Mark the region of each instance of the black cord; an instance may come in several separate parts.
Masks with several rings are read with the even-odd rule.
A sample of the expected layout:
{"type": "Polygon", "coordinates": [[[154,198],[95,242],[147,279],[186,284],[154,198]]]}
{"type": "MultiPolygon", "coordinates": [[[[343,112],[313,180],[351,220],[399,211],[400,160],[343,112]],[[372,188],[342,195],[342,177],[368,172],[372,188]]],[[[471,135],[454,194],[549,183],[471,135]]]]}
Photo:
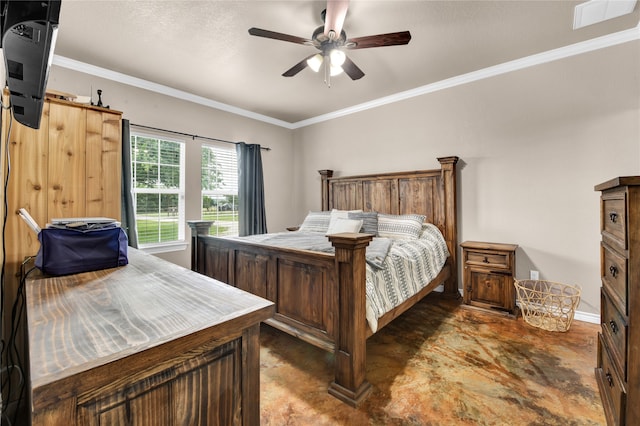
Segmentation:
{"type": "MultiPolygon", "coordinates": [[[[0,324],[2,324],[2,328],[0,331],[0,360],[4,359],[5,344],[4,331],[4,312],[5,290],[5,277],[6,255],[6,250],[5,231],[8,218],[8,203],[7,194],[11,165],[10,158],[9,143],[13,121],[12,118],[12,114],[9,113],[9,127],[5,146],[6,170],[3,170],[3,203],[4,207],[3,212],[2,235],[2,262],[0,274],[0,324]]],[[[9,109],[11,106],[6,106],[0,102],[2,109],[9,109]]],[[[0,129],[2,128],[1,124],[1,113],[0,116],[0,129]]]]}
{"type": "MultiPolygon", "coordinates": [[[[3,204],[4,208],[2,226],[2,263],[0,273],[0,322],[1,326],[0,351],[0,360],[1,370],[6,371],[6,377],[2,379],[0,398],[4,401],[3,395],[6,395],[8,404],[11,398],[11,386],[14,367],[18,369],[21,378],[20,383],[24,388],[24,382],[21,367],[12,363],[13,358],[11,355],[11,340],[16,340],[12,330],[9,337],[5,339],[5,328],[4,324],[5,308],[5,285],[6,263],[6,242],[5,237],[8,218],[8,207],[9,209],[7,194],[11,171],[11,159],[10,155],[9,144],[12,132],[13,116],[9,112],[9,125],[7,135],[5,142],[5,151],[6,167],[3,171],[3,204]]],[[[10,105],[6,106],[0,102],[2,109],[10,109],[10,105]]],[[[3,403],[3,417],[6,410],[3,403]]],[[[16,407],[15,413],[16,417],[19,410],[16,407]]],[[[22,399],[22,390],[18,398],[22,399]]],[[[0,118],[0,130],[2,124],[0,118]]],[[[15,341],[13,345],[15,348],[15,341]]]]}
{"type": "MultiPolygon", "coordinates": [[[[20,324],[24,317],[24,312],[26,304],[25,290],[25,286],[28,275],[37,268],[32,267],[25,273],[25,267],[34,257],[27,257],[21,265],[20,282],[12,309],[11,324],[11,347],[8,353],[8,360],[12,368],[17,368],[22,377],[24,377],[23,372],[26,371],[23,365],[16,343],[16,337],[20,328],[20,324]]],[[[17,425],[17,419],[20,405],[25,392],[25,384],[24,380],[19,380],[18,387],[17,406],[14,415],[14,419],[13,423],[17,425]]],[[[10,398],[12,385],[10,378],[8,389],[8,394],[10,398]]]]}
{"type": "MultiPolygon", "coordinates": [[[[3,202],[4,208],[3,212],[2,235],[2,264],[0,274],[0,324],[2,324],[0,343],[0,361],[4,361],[5,357],[6,345],[4,325],[5,284],[6,254],[6,248],[5,233],[8,216],[8,204],[7,193],[11,168],[9,142],[11,134],[12,122],[13,122],[11,113],[9,115],[9,128],[6,140],[5,141],[5,148],[6,168],[3,172],[3,202]]],[[[10,107],[6,107],[2,103],[2,109],[7,109],[10,107]]],[[[1,118],[0,120],[0,129],[1,127],[1,118]]],[[[2,388],[4,389],[4,384],[2,388]]]]}

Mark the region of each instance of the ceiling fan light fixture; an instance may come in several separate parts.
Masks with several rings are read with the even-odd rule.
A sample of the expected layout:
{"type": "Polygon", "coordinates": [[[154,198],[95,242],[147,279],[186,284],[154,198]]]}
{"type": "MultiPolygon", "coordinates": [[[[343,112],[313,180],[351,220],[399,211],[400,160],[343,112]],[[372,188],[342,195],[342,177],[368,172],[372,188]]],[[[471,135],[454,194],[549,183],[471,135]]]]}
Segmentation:
{"type": "Polygon", "coordinates": [[[335,76],[340,75],[343,71],[342,67],[332,64],[330,66],[330,76],[335,76]]]}
{"type": "Polygon", "coordinates": [[[331,65],[334,66],[341,67],[344,63],[346,59],[346,56],[344,52],[338,49],[332,49],[329,54],[331,65]]]}
{"type": "Polygon", "coordinates": [[[307,60],[307,64],[314,72],[318,72],[323,62],[323,56],[319,53],[313,56],[307,60]]]}

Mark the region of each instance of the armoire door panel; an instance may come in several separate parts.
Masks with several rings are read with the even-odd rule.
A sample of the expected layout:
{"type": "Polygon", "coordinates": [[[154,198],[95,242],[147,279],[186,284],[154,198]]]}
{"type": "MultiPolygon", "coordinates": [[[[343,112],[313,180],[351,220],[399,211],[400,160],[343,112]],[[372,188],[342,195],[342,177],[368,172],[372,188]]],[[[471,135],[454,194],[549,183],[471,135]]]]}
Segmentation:
{"type": "Polygon", "coordinates": [[[49,120],[49,202],[48,219],[66,217],[81,217],[86,216],[85,198],[86,200],[86,185],[85,135],[86,123],[86,114],[84,108],[79,108],[54,103],[50,104],[49,120]]]}

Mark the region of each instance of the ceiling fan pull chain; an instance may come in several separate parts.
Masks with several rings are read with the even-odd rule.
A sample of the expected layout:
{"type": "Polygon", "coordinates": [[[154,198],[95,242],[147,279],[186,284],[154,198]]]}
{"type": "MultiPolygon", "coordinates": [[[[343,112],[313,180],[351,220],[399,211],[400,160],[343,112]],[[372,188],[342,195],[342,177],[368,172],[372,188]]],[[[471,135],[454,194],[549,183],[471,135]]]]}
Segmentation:
{"type": "Polygon", "coordinates": [[[331,86],[331,82],[330,63],[329,65],[330,60],[326,60],[328,59],[326,57],[324,61],[323,60],[325,79],[325,83],[329,89],[331,86]]]}

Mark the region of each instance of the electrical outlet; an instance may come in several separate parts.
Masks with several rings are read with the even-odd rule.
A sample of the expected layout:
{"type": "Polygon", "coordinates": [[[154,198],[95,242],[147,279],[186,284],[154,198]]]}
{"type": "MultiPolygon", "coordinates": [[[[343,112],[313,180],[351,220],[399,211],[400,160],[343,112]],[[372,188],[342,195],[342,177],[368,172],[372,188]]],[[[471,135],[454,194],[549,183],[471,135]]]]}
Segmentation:
{"type": "Polygon", "coordinates": [[[533,280],[539,280],[539,271],[535,270],[530,270],[530,279],[533,280]]]}

